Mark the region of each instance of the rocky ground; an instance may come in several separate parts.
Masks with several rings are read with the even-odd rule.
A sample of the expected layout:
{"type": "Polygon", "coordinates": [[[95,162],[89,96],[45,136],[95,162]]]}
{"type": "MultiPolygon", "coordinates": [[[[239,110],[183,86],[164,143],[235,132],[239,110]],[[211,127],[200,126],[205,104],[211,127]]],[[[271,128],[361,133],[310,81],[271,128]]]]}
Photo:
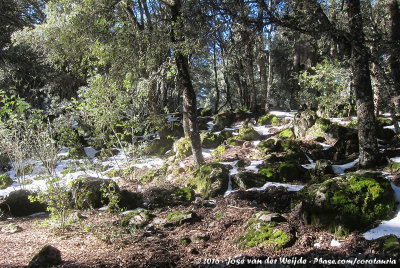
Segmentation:
{"type": "MultiPolygon", "coordinates": [[[[366,240],[364,233],[379,224],[378,220],[343,235],[337,230],[327,232],[323,222],[324,218],[319,218],[321,224],[312,224],[305,213],[311,201],[297,202],[299,186],[319,185],[337,176],[331,169],[342,171],[340,164],[351,162],[358,157],[351,147],[351,133],[344,140],[319,133],[326,130],[321,122],[317,128],[314,123],[309,127],[305,121],[303,128],[295,127],[293,135],[300,136],[295,145],[290,142],[290,148],[286,148],[288,137],[277,137],[282,130],[289,129],[292,125],[291,121],[284,122],[282,118],[276,126],[270,126],[267,132],[262,132],[256,137],[245,137],[243,131],[218,153],[213,153],[206,158],[208,163],[225,162],[226,170],[218,166],[210,171],[196,171],[192,157],[183,157],[174,152],[172,158],[164,157],[167,169],[160,173],[160,167],[154,169],[142,168],[135,169],[135,174],[121,174],[117,180],[120,190],[141,194],[143,210],[134,210],[130,219],[125,215],[94,209],[74,210],[76,221],[63,232],[45,224],[49,214],[42,214],[24,217],[4,216],[0,221],[0,226],[3,230],[0,235],[0,267],[17,267],[26,266],[37,252],[45,245],[52,245],[60,251],[63,262],[56,267],[202,267],[249,266],[258,267],[262,264],[317,266],[323,265],[327,266],[338,263],[349,266],[361,266],[365,264],[399,264],[400,248],[398,237],[386,236],[372,240],[366,240]],[[213,183],[206,187],[193,184],[193,173],[212,178],[215,173],[228,175],[216,187],[213,183]],[[257,176],[237,176],[249,172],[259,174],[264,170],[261,185],[257,176]],[[260,187],[267,181],[265,176],[276,183],[268,187],[260,187]],[[17,227],[9,231],[3,229],[12,222],[17,227]],[[273,146],[261,143],[274,137],[273,146]],[[314,163],[318,159],[331,159],[327,165],[322,161],[314,163]],[[296,152],[297,148],[303,152],[301,158],[296,152]],[[315,161],[304,158],[304,152],[315,161]],[[258,190],[247,191],[255,186],[258,190]],[[287,175],[284,170],[291,167],[287,175]],[[270,166],[277,162],[279,166],[270,166]]],[[[381,147],[389,158],[396,156],[397,136],[391,135],[390,139],[380,141],[381,147]]],[[[388,162],[373,171],[389,172],[396,176],[397,168],[394,162],[388,162]]],[[[240,128],[224,125],[220,130],[231,129],[235,131],[240,128]]],[[[356,170],[358,166],[350,165],[346,171],[356,170]]],[[[215,121],[209,127],[217,126],[222,122],[215,121]]],[[[328,200],[329,195],[318,189],[328,200]]],[[[390,217],[397,213],[393,207],[390,217]]],[[[343,210],[348,206],[344,203],[343,210]]]]}

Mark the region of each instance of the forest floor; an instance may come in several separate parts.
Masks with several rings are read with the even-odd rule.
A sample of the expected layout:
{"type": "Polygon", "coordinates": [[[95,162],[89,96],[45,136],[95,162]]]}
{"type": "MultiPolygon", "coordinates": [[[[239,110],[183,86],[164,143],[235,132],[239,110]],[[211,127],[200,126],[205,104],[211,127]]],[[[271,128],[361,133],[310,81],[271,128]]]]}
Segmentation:
{"type": "MultiPolygon", "coordinates": [[[[295,265],[301,264],[308,267],[340,263],[349,266],[359,266],[366,261],[391,264],[399,261],[380,254],[380,245],[383,238],[367,240],[364,234],[367,230],[358,230],[345,237],[337,237],[314,226],[305,224],[298,210],[290,208],[290,199],[296,192],[278,184],[259,191],[235,191],[226,196],[219,196],[210,200],[199,198],[189,203],[167,204],[160,208],[151,209],[150,223],[143,229],[128,232],[122,227],[120,214],[112,214],[102,210],[78,211],[83,217],[62,234],[44,223],[49,217],[46,213],[27,217],[0,219],[0,227],[14,222],[19,227],[19,231],[13,234],[0,232],[0,267],[25,267],[35,254],[45,245],[52,245],[61,251],[63,263],[56,267],[219,267],[256,266],[260,264],[295,265]],[[236,242],[237,237],[243,233],[243,227],[255,211],[271,211],[279,213],[286,219],[283,229],[293,237],[288,246],[282,249],[276,249],[264,246],[260,246],[249,249],[239,249],[236,242]],[[167,216],[174,211],[191,210],[194,216],[187,222],[174,226],[165,225],[167,216]]],[[[250,168],[255,146],[229,146],[222,157],[222,161],[229,162],[232,158],[244,160],[250,168]]],[[[155,186],[168,188],[175,181],[183,181],[178,179],[162,182],[150,182],[139,186],[130,179],[121,178],[118,182],[121,189],[143,192],[143,196],[149,195],[148,189],[155,186]]],[[[176,165],[185,168],[194,164],[191,156],[176,165]]],[[[214,156],[208,155],[207,161],[214,161],[214,156]]],[[[184,177],[188,175],[184,172],[176,176],[184,177]]],[[[275,132],[269,128],[270,133],[275,132]]]]}

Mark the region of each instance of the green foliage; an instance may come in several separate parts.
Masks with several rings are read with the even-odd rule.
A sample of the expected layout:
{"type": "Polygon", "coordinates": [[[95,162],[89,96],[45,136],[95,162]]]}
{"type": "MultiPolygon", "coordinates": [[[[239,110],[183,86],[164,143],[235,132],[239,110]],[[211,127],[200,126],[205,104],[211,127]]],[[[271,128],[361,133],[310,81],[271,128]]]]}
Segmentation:
{"type": "Polygon", "coordinates": [[[221,160],[222,155],[226,152],[226,147],[225,145],[221,145],[217,147],[216,150],[211,153],[216,159],[221,160]]]}
{"type": "Polygon", "coordinates": [[[119,191],[115,188],[115,184],[111,183],[104,183],[103,185],[102,183],[100,190],[102,193],[103,200],[108,200],[107,208],[108,212],[112,213],[116,213],[121,212],[121,208],[119,206],[120,199],[121,199],[119,191]]]}
{"type": "Polygon", "coordinates": [[[220,145],[225,139],[222,135],[207,131],[201,133],[201,138],[202,146],[206,148],[214,148],[220,145]]]}
{"type": "Polygon", "coordinates": [[[180,139],[174,143],[174,150],[178,159],[183,159],[191,155],[192,152],[191,147],[191,142],[189,138],[182,138],[180,139]]]}
{"type": "Polygon", "coordinates": [[[10,177],[8,173],[5,173],[0,175],[0,189],[4,189],[11,185],[13,182],[13,181],[10,177]]]}
{"type": "Polygon", "coordinates": [[[58,178],[51,178],[46,181],[47,189],[38,193],[35,195],[30,196],[31,203],[32,202],[38,201],[47,205],[47,209],[50,213],[51,222],[56,229],[60,229],[63,233],[74,221],[68,217],[72,214],[72,207],[69,188],[58,178]]]}
{"type": "Polygon", "coordinates": [[[302,88],[300,92],[300,104],[305,104],[309,107],[314,107],[318,104],[319,109],[324,115],[329,117],[346,115],[353,108],[349,106],[350,92],[351,73],[347,65],[336,60],[330,61],[325,59],[323,62],[318,64],[309,71],[304,71],[299,74],[299,83],[302,88]]]}

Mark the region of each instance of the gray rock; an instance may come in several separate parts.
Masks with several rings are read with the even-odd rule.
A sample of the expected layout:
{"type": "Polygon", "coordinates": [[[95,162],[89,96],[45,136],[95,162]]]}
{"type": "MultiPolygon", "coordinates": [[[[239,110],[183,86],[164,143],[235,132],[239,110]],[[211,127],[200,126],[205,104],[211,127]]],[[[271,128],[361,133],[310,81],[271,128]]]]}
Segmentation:
{"type": "Polygon", "coordinates": [[[37,268],[50,267],[58,265],[62,264],[61,253],[57,248],[49,245],[46,245],[35,255],[28,265],[28,268],[37,268]]]}

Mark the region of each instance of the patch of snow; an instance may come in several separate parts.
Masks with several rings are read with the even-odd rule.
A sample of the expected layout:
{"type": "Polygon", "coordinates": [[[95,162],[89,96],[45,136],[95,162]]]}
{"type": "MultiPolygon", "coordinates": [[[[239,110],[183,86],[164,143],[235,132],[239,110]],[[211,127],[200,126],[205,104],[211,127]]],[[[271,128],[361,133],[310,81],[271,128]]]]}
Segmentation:
{"type": "Polygon", "coordinates": [[[156,157],[150,157],[146,158],[142,158],[138,160],[138,162],[133,165],[134,167],[141,168],[148,167],[146,168],[160,167],[164,164],[164,160],[160,158],[156,157]]]}
{"type": "Polygon", "coordinates": [[[332,165],[332,167],[334,174],[336,174],[340,175],[345,174],[345,170],[353,167],[359,162],[359,158],[357,158],[357,159],[349,163],[348,163],[341,165],[332,165]]]}
{"type": "Polygon", "coordinates": [[[108,207],[106,206],[104,206],[100,208],[99,207],[98,211],[106,211],[108,207]]]}
{"type": "Polygon", "coordinates": [[[274,115],[279,118],[286,118],[284,117],[294,118],[294,114],[292,113],[297,112],[297,110],[293,110],[292,112],[276,111],[270,111],[269,113],[274,115]]]}
{"type": "Polygon", "coordinates": [[[331,247],[338,247],[342,244],[340,242],[334,239],[333,238],[330,244],[331,247]]]}
{"type": "Polygon", "coordinates": [[[43,212],[40,212],[36,213],[33,214],[27,216],[29,217],[34,217],[42,215],[45,215],[47,213],[43,212]]]}
{"type": "MultiPolygon", "coordinates": [[[[397,212],[396,216],[392,219],[387,221],[383,221],[379,226],[364,233],[364,237],[368,240],[371,240],[379,238],[383,236],[389,235],[392,234],[400,238],[400,205],[398,205],[397,208],[397,212]]],[[[391,184],[393,190],[394,190],[395,194],[395,198],[397,202],[400,202],[400,187],[391,184]]]]}
{"type": "Polygon", "coordinates": [[[168,114],[166,115],[167,123],[179,122],[177,121],[181,120],[177,117],[172,116],[171,114],[168,114]]]}
{"type": "Polygon", "coordinates": [[[320,243],[315,243],[314,246],[315,247],[319,248],[321,246],[320,243]]]}
{"type": "Polygon", "coordinates": [[[208,122],[207,123],[208,127],[207,131],[212,131],[212,130],[214,126],[215,125],[213,121],[212,120],[208,122]]]}
{"type": "Polygon", "coordinates": [[[139,207],[133,210],[128,210],[121,213],[121,215],[126,215],[130,213],[131,212],[138,211],[139,210],[143,210],[145,209],[139,207]]]}
{"type": "Polygon", "coordinates": [[[400,163],[400,157],[394,157],[389,159],[392,160],[390,161],[400,163]]]}
{"type": "Polygon", "coordinates": [[[260,140],[255,140],[257,141],[253,141],[253,144],[256,148],[258,145],[261,141],[262,140],[260,140]]]}
{"type": "Polygon", "coordinates": [[[310,169],[314,169],[316,166],[316,165],[309,155],[306,154],[306,156],[308,160],[310,163],[311,164],[303,164],[302,167],[303,167],[310,170],[310,169]]]}
{"type": "Polygon", "coordinates": [[[257,160],[255,161],[251,161],[250,165],[244,168],[246,169],[246,170],[258,172],[259,168],[257,167],[263,163],[263,160],[257,160]]]}
{"type": "Polygon", "coordinates": [[[299,191],[305,187],[302,185],[296,185],[279,183],[271,182],[267,182],[261,187],[257,187],[248,189],[245,191],[262,191],[267,189],[268,188],[273,186],[278,187],[283,186],[281,187],[287,188],[288,191],[299,191]]]}
{"type": "Polygon", "coordinates": [[[224,197],[228,196],[229,194],[233,192],[232,187],[232,176],[238,173],[238,167],[236,165],[238,162],[238,160],[234,160],[236,161],[228,162],[221,162],[221,164],[228,165],[230,165],[232,167],[229,171],[229,175],[228,188],[224,195],[224,197]]]}
{"type": "Polygon", "coordinates": [[[217,149],[214,149],[202,148],[202,153],[204,158],[211,158],[212,156],[212,152],[216,150],[217,149]]]}
{"type": "Polygon", "coordinates": [[[323,143],[319,143],[323,148],[323,150],[327,150],[332,147],[331,145],[323,143]]]}

